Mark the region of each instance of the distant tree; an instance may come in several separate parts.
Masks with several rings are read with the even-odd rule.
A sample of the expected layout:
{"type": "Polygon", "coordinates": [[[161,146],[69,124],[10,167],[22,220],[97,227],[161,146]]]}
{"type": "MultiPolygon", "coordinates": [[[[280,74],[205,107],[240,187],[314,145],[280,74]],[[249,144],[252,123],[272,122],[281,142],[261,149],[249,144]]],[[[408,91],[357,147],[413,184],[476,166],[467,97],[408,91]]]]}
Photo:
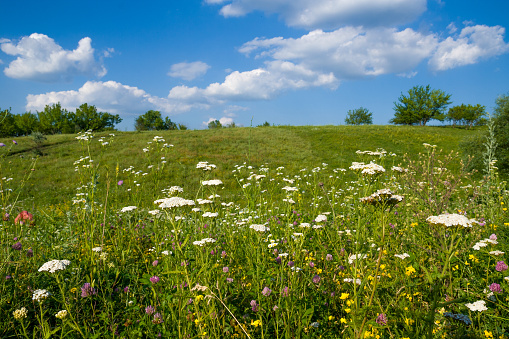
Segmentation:
{"type": "Polygon", "coordinates": [[[181,130],[188,130],[188,127],[186,125],[179,123],[178,124],[178,129],[181,130]]]}
{"type": "Polygon", "coordinates": [[[432,119],[443,121],[445,118],[445,111],[447,106],[451,103],[450,99],[451,95],[446,93],[441,90],[432,90],[428,84],[426,87],[420,86],[415,86],[408,91],[408,95],[403,95],[403,92],[398,100],[400,102],[395,102],[395,115],[390,121],[390,123],[411,125],[418,124],[423,126],[432,119]]]}
{"type": "Polygon", "coordinates": [[[256,126],[258,127],[269,127],[271,126],[269,122],[267,121],[266,120],[263,124],[259,125],[256,126]]]}
{"type": "Polygon", "coordinates": [[[115,125],[121,122],[123,120],[117,115],[113,115],[109,113],[105,112],[98,112],[95,106],[84,103],[80,107],[76,109],[74,116],[74,123],[76,132],[81,131],[92,130],[96,131],[113,130],[115,125]]]}
{"type": "Polygon", "coordinates": [[[10,108],[2,111],[0,108],[0,137],[15,136],[19,135],[19,131],[15,123],[15,115],[12,113],[10,108]]]}
{"type": "Polygon", "coordinates": [[[238,126],[234,123],[236,122],[231,122],[231,123],[226,125],[225,127],[230,128],[235,128],[238,126]]]}
{"type": "Polygon", "coordinates": [[[38,130],[39,126],[39,120],[36,114],[30,112],[26,112],[22,114],[20,114],[15,116],[15,123],[18,129],[20,135],[29,135],[33,132],[38,130]]]}
{"type": "Polygon", "coordinates": [[[38,130],[44,134],[52,134],[63,133],[63,130],[67,131],[70,123],[72,124],[72,118],[70,122],[69,117],[69,112],[61,107],[60,103],[50,105],[46,105],[43,111],[37,113],[39,124],[38,130]]]}
{"type": "Polygon", "coordinates": [[[349,125],[359,125],[368,124],[368,125],[373,123],[372,113],[367,109],[362,107],[360,107],[360,108],[352,110],[347,111],[347,116],[345,120],[345,123],[349,125]]]}
{"type": "Polygon", "coordinates": [[[485,106],[478,104],[474,106],[469,104],[469,105],[461,104],[463,105],[455,106],[450,108],[446,117],[448,121],[452,121],[454,126],[458,124],[468,125],[470,128],[475,125],[480,125],[485,124],[486,120],[484,117],[486,115],[485,106]]]}
{"type": "Polygon", "coordinates": [[[211,129],[221,128],[223,127],[220,121],[216,119],[217,120],[212,121],[208,123],[208,128],[211,129]]]}
{"type": "Polygon", "coordinates": [[[135,128],[137,131],[150,130],[173,130],[178,129],[177,124],[171,121],[169,117],[162,118],[160,111],[149,110],[144,114],[139,116],[135,121],[135,128]]]}

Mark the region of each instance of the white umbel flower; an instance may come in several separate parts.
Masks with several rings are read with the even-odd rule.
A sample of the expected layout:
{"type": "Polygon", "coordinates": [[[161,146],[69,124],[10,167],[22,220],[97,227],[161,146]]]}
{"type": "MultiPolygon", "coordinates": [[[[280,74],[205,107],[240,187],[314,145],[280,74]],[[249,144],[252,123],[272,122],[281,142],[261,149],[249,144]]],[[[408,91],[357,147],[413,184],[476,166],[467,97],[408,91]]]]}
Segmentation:
{"type": "Polygon", "coordinates": [[[220,180],[218,179],[211,179],[213,180],[202,181],[201,184],[205,186],[216,186],[221,185],[224,183],[220,180]]]}
{"type": "Polygon", "coordinates": [[[438,216],[431,216],[426,219],[429,223],[446,226],[447,227],[457,226],[461,226],[467,228],[472,227],[474,223],[479,223],[473,219],[468,219],[466,216],[458,214],[442,214],[438,216]]]}
{"type": "Polygon", "coordinates": [[[67,266],[71,263],[69,260],[52,260],[43,264],[38,270],[39,272],[46,271],[52,273],[54,273],[58,271],[65,270],[67,266]]]}
{"type": "Polygon", "coordinates": [[[59,311],[59,312],[55,314],[55,317],[59,319],[64,319],[68,314],[67,310],[63,310],[59,311]]]}
{"type": "Polygon", "coordinates": [[[47,290],[43,289],[39,289],[35,291],[34,290],[32,299],[36,301],[41,302],[47,298],[51,295],[47,290]]]}
{"type": "Polygon", "coordinates": [[[481,312],[487,310],[486,304],[484,300],[479,300],[473,303],[469,303],[465,304],[466,307],[470,309],[470,311],[477,311],[481,312]]]}

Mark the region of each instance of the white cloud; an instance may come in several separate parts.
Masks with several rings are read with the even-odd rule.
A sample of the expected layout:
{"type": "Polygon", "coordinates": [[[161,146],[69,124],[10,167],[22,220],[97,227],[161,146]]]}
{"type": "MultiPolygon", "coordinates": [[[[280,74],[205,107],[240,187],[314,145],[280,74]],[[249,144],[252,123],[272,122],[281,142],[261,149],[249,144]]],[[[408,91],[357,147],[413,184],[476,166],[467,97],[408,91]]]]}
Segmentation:
{"type": "Polygon", "coordinates": [[[209,4],[219,4],[224,5],[219,12],[226,17],[238,17],[254,11],[262,11],[268,14],[278,14],[289,26],[311,28],[333,29],[346,25],[379,26],[384,25],[396,25],[411,22],[426,10],[426,0],[204,0],[209,4]]]}
{"type": "Polygon", "coordinates": [[[291,89],[299,89],[323,86],[333,88],[337,86],[337,80],[332,73],[327,74],[313,71],[287,61],[281,61],[277,60],[266,63],[265,67],[259,68],[249,71],[241,72],[235,71],[227,75],[223,83],[213,83],[203,89],[195,87],[178,86],[171,89],[168,98],[175,100],[180,100],[196,102],[221,103],[227,100],[233,101],[250,100],[267,100],[272,98],[283,91],[291,89]]]}
{"type": "Polygon", "coordinates": [[[193,108],[206,108],[209,106],[171,100],[151,95],[136,87],[127,86],[117,82],[111,81],[104,82],[88,81],[78,90],[51,92],[43,94],[33,95],[28,95],[26,109],[29,110],[43,110],[46,105],[60,102],[63,107],[72,111],[84,103],[94,105],[100,110],[115,114],[138,113],[152,109],[161,111],[168,114],[185,112],[193,108]]]}
{"type": "Polygon", "coordinates": [[[361,27],[344,27],[331,32],[316,30],[296,39],[284,39],[279,37],[271,39],[255,39],[243,45],[239,51],[246,53],[258,52],[257,57],[271,57],[277,60],[289,60],[315,72],[333,73],[336,78],[341,79],[361,78],[367,76],[376,76],[384,74],[408,72],[426,58],[430,56],[436,47],[437,39],[434,35],[424,35],[409,28],[399,31],[393,28],[365,29],[361,27]]]}
{"type": "Polygon", "coordinates": [[[79,41],[78,46],[75,50],[65,50],[60,46],[51,38],[43,34],[34,33],[29,36],[25,36],[16,44],[11,41],[3,39],[0,46],[1,50],[6,54],[19,57],[9,63],[8,67],[4,69],[5,75],[12,78],[31,80],[46,82],[67,81],[78,75],[95,76],[101,77],[106,74],[106,70],[103,64],[95,60],[94,54],[94,50],[91,46],[91,40],[88,36],[79,41]]]}
{"type": "Polygon", "coordinates": [[[219,121],[223,127],[224,127],[233,123],[234,123],[234,120],[230,117],[222,117],[219,119],[213,118],[209,118],[209,120],[205,122],[201,123],[204,125],[202,126],[208,126],[209,123],[215,121],[215,120],[219,120],[219,121]]]}
{"type": "Polygon", "coordinates": [[[181,78],[188,81],[192,80],[200,76],[205,74],[210,67],[210,66],[203,62],[199,61],[189,63],[185,62],[179,63],[172,65],[170,71],[168,75],[172,77],[181,78]]]}
{"type": "Polygon", "coordinates": [[[429,61],[429,65],[431,69],[441,71],[457,67],[476,63],[483,59],[500,55],[509,52],[509,44],[504,42],[505,29],[500,26],[495,26],[491,27],[482,25],[464,27],[457,38],[450,37],[440,42],[435,53],[429,61]]]}

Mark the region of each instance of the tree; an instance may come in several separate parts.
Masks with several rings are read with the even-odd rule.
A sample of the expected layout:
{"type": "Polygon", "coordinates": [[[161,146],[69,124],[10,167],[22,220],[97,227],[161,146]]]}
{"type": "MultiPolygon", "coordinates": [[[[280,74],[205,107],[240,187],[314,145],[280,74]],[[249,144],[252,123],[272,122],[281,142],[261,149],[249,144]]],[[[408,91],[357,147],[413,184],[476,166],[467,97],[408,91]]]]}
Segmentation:
{"type": "Polygon", "coordinates": [[[443,121],[445,118],[445,111],[447,107],[451,102],[450,99],[451,95],[446,93],[441,90],[431,90],[429,84],[425,87],[421,86],[415,86],[408,91],[408,95],[401,94],[399,101],[394,103],[395,116],[390,121],[390,123],[411,125],[418,124],[423,126],[432,119],[443,121]]]}
{"type": "Polygon", "coordinates": [[[178,129],[177,124],[171,121],[169,117],[162,118],[160,111],[149,110],[144,114],[139,116],[135,121],[135,128],[137,131],[150,130],[174,130],[178,129]]]}
{"type": "Polygon", "coordinates": [[[36,114],[29,112],[25,112],[25,113],[18,115],[15,116],[15,123],[18,129],[20,135],[25,135],[25,136],[29,135],[33,132],[38,130],[39,126],[39,120],[36,114]]]}
{"type": "Polygon", "coordinates": [[[461,104],[463,105],[455,106],[450,108],[446,117],[448,121],[452,121],[454,126],[458,124],[468,125],[470,128],[475,125],[480,125],[484,124],[487,120],[483,117],[486,115],[485,106],[478,104],[474,106],[469,104],[469,105],[461,104]]]}
{"type": "Polygon", "coordinates": [[[70,122],[69,119],[69,112],[61,107],[60,103],[50,105],[46,105],[43,111],[37,113],[38,118],[39,122],[39,131],[45,134],[52,134],[63,133],[64,128],[67,130],[70,122]]]}
{"type": "Polygon", "coordinates": [[[208,123],[208,128],[211,129],[221,128],[223,127],[220,121],[216,119],[217,120],[211,121],[208,123]]]}
{"type": "Polygon", "coordinates": [[[509,174],[509,92],[508,94],[499,96],[496,100],[496,105],[494,113],[495,125],[495,133],[497,141],[498,146],[497,147],[496,157],[498,161],[497,164],[502,173],[509,174]]]}
{"type": "Polygon", "coordinates": [[[372,113],[367,109],[362,107],[360,107],[360,108],[352,110],[347,111],[347,116],[345,119],[345,123],[349,125],[359,125],[368,124],[368,125],[373,123],[372,113]]]}
{"type": "Polygon", "coordinates": [[[97,108],[95,106],[85,103],[75,110],[74,118],[75,132],[82,131],[91,130],[98,131],[109,130],[113,130],[115,125],[121,122],[123,120],[117,115],[113,115],[109,113],[105,112],[97,112],[97,108]]]}
{"type": "Polygon", "coordinates": [[[15,136],[19,134],[19,131],[15,123],[15,115],[12,113],[10,108],[2,111],[0,108],[0,137],[15,136]]]}

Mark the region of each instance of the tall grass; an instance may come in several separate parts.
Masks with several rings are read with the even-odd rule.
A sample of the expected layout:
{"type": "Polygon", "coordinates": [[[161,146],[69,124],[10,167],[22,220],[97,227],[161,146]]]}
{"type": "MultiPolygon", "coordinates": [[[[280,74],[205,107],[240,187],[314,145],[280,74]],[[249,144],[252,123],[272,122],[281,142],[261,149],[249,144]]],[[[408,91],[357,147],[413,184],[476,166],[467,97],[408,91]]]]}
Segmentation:
{"type": "Polygon", "coordinates": [[[17,155],[11,156],[14,146],[2,159],[2,170],[23,179],[6,181],[15,192],[21,182],[32,190],[33,199],[26,193],[21,201],[10,194],[1,207],[15,206],[2,222],[1,309],[0,337],[127,337],[352,338],[458,338],[499,337],[508,335],[507,272],[506,258],[509,195],[504,182],[499,180],[490,200],[485,200],[483,186],[462,166],[460,156],[449,151],[460,139],[448,131],[440,143],[442,130],[412,129],[387,129],[381,125],[356,130],[358,146],[353,145],[349,128],[323,127],[251,129],[251,162],[247,162],[246,133],[239,128],[217,131],[184,131],[159,135],[130,133],[116,136],[84,134],[78,139],[50,139],[33,172],[30,160],[18,157],[31,148],[18,139],[17,155]],[[61,199],[38,195],[45,181],[34,177],[48,171],[49,178],[57,178],[50,168],[50,152],[64,153],[65,145],[73,159],[62,158],[59,173],[66,183],[53,182],[61,199]],[[444,219],[443,212],[455,217],[450,226],[444,219]],[[52,263],[53,273],[46,270],[49,260],[69,260],[52,263]],[[392,148],[382,144],[384,134],[392,148]],[[16,161],[19,167],[4,165],[16,161]],[[374,150],[374,145],[390,151],[374,150]]]}

